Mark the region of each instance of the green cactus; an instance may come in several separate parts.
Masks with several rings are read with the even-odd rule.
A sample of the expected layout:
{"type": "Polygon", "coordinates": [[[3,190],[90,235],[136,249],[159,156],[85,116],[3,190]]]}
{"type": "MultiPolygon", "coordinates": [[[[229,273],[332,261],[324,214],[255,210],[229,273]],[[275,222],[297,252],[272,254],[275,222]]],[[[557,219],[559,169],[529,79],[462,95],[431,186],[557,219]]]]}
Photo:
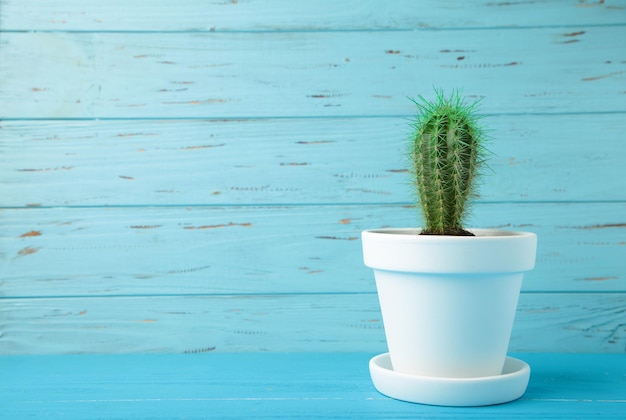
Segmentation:
{"type": "Polygon", "coordinates": [[[411,159],[413,166],[413,177],[426,225],[421,234],[468,236],[474,235],[463,228],[468,212],[468,198],[474,195],[478,179],[485,162],[484,158],[486,151],[484,144],[487,136],[479,123],[479,118],[475,113],[478,103],[467,104],[463,101],[460,90],[455,90],[447,99],[442,91],[436,90],[436,101],[430,102],[421,97],[419,101],[413,100],[418,109],[418,114],[413,125],[414,132],[411,144],[411,159]]]}

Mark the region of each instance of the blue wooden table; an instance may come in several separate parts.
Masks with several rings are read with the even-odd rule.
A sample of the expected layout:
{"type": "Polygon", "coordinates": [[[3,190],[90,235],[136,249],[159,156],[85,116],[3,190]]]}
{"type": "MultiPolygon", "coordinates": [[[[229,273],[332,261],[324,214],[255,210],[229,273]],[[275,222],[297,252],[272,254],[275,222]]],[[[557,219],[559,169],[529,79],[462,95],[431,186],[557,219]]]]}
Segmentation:
{"type": "Polygon", "coordinates": [[[0,356],[0,417],[4,419],[41,418],[86,419],[166,419],[239,418],[350,418],[358,419],[425,418],[504,418],[623,419],[626,412],[626,354],[577,354],[531,353],[513,354],[531,364],[531,379],[525,395],[517,401],[495,406],[467,408],[455,408],[420,405],[393,400],[378,393],[372,385],[367,367],[371,353],[207,353],[180,355],[74,355],[52,356],[0,356]]]}

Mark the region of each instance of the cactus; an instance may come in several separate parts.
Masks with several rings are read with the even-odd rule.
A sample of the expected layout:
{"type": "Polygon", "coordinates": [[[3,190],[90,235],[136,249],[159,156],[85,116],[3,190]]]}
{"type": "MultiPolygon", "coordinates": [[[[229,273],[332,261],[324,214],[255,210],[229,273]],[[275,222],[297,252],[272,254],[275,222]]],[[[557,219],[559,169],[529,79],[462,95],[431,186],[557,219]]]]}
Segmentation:
{"type": "Polygon", "coordinates": [[[475,113],[478,103],[467,104],[463,101],[460,90],[455,90],[447,99],[441,90],[436,90],[436,101],[430,102],[421,97],[419,101],[412,100],[418,108],[418,115],[413,125],[414,133],[412,139],[410,156],[413,166],[413,180],[417,190],[425,224],[422,234],[467,236],[474,235],[463,228],[468,212],[468,198],[475,195],[476,186],[485,162],[484,156],[486,152],[484,145],[486,138],[485,132],[479,124],[479,118],[475,113]]]}

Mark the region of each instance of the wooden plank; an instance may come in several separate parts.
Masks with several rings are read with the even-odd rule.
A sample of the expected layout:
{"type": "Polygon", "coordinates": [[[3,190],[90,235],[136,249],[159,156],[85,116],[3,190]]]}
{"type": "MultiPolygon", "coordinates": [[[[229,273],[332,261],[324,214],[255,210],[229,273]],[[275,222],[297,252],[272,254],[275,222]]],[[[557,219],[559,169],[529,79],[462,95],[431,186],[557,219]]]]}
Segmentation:
{"type": "Polygon", "coordinates": [[[573,34],[570,28],[525,28],[501,30],[318,32],[150,33],[46,33],[28,32],[3,34],[0,52],[0,100],[11,105],[2,109],[1,118],[198,118],[406,115],[414,111],[406,96],[430,95],[433,86],[462,87],[469,98],[488,97],[483,108],[485,113],[571,113],[626,112],[623,87],[626,81],[624,62],[626,26],[582,27],[573,34]]]}
{"type": "Polygon", "coordinates": [[[626,353],[626,325],[623,320],[626,309],[626,293],[604,294],[585,293],[568,295],[560,294],[523,294],[520,297],[515,323],[511,339],[511,351],[551,351],[577,353],[626,353]]]}
{"type": "MultiPolygon", "coordinates": [[[[0,309],[0,354],[143,353],[262,352],[347,352],[352,351],[385,352],[386,345],[376,293],[303,294],[131,297],[2,299],[0,309]]],[[[604,353],[624,353],[626,346],[626,328],[624,321],[626,293],[557,294],[525,293],[521,295],[509,351],[604,353]]]]}
{"type": "Polygon", "coordinates": [[[371,353],[295,354],[269,353],[230,353],[193,355],[120,355],[21,356],[0,358],[0,368],[5,379],[0,384],[0,401],[7,418],[38,418],[47,417],[71,419],[121,418],[148,419],[183,418],[190,419],[223,418],[320,418],[399,419],[414,418],[447,419],[602,418],[623,419],[626,356],[622,355],[514,354],[531,365],[532,373],[527,391],[521,399],[504,405],[466,408],[417,405],[389,399],[374,390],[367,368],[371,353]]]}
{"type": "Polygon", "coordinates": [[[295,3],[287,0],[257,1],[239,1],[233,0],[209,2],[194,0],[179,0],[175,3],[165,0],[152,0],[148,3],[138,0],[110,0],[105,4],[96,1],[72,0],[4,0],[0,12],[0,28],[7,30],[79,30],[102,31],[119,30],[218,31],[247,30],[322,30],[335,29],[352,30],[375,29],[430,29],[501,26],[505,27],[553,25],[557,22],[567,25],[598,25],[626,23],[623,3],[619,1],[582,1],[578,0],[556,1],[545,0],[529,2],[475,1],[468,10],[463,0],[449,0],[444,3],[421,0],[396,0],[392,2],[381,0],[321,0],[295,3]]]}
{"type": "MultiPolygon", "coordinates": [[[[0,211],[0,244],[0,295],[12,297],[49,296],[80,296],[154,294],[374,292],[373,273],[363,265],[360,236],[362,230],[388,226],[409,227],[420,225],[415,209],[405,206],[354,205],[350,206],[201,207],[61,208],[0,211]]],[[[533,231],[539,235],[537,267],[526,275],[523,287],[525,291],[626,291],[624,264],[626,258],[625,229],[626,203],[516,204],[476,204],[473,226],[533,231]]]]}
{"type": "MultiPolygon", "coordinates": [[[[413,196],[405,158],[410,130],[406,118],[338,118],[314,120],[290,119],[143,121],[4,121],[1,126],[0,150],[11,156],[0,168],[0,190],[4,206],[72,206],[166,204],[201,204],[218,205],[241,204],[393,203],[410,201],[413,196]]],[[[490,170],[480,190],[480,201],[626,201],[623,131],[626,127],[624,114],[597,114],[593,115],[510,115],[486,118],[484,122],[492,129],[490,170]]]]}

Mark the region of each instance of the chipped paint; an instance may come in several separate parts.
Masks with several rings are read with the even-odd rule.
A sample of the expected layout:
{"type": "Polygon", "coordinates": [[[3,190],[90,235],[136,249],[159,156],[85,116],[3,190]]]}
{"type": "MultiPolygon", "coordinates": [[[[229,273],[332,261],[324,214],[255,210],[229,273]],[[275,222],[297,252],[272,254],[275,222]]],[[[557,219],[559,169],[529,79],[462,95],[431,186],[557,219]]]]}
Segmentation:
{"type": "Polygon", "coordinates": [[[217,348],[214,346],[210,347],[200,348],[198,349],[186,350],[182,353],[187,354],[193,354],[209,352],[213,351],[217,348]]]}
{"type": "Polygon", "coordinates": [[[212,148],[221,147],[225,146],[224,142],[219,144],[208,145],[188,146],[184,147],[180,147],[180,150],[196,150],[207,149],[212,148]]]}
{"type": "MultiPolygon", "coordinates": [[[[155,133],[146,133],[141,132],[137,133],[121,133],[116,136],[117,137],[126,137],[145,136],[155,136],[159,134],[155,133]]],[[[140,149],[140,151],[145,151],[144,149],[140,149]]]]}
{"type": "Polygon", "coordinates": [[[118,105],[114,105],[117,107],[122,107],[135,108],[144,107],[148,104],[143,103],[141,104],[134,104],[118,105]]]}
{"type": "Polygon", "coordinates": [[[527,159],[519,160],[514,157],[510,157],[507,163],[512,166],[515,165],[526,164],[533,161],[533,159],[527,159]]]}
{"type": "Polygon", "coordinates": [[[357,237],[345,237],[327,236],[316,236],[315,238],[319,239],[338,240],[344,240],[351,241],[356,240],[359,238],[357,237]]]}
{"type": "Polygon", "coordinates": [[[159,89],[158,92],[182,92],[190,90],[187,88],[171,89],[161,88],[163,89],[159,89]]]}
{"type": "Polygon", "coordinates": [[[205,270],[211,268],[211,265],[206,265],[204,266],[187,268],[179,269],[175,269],[167,271],[167,274],[183,274],[196,272],[205,270]]]}
{"type": "Polygon", "coordinates": [[[31,255],[39,251],[40,248],[30,247],[26,247],[18,251],[18,257],[26,256],[27,255],[31,255]]]}
{"type": "Polygon", "coordinates": [[[350,188],[346,190],[349,191],[356,191],[369,194],[384,195],[391,195],[391,192],[385,191],[381,191],[371,190],[363,188],[350,188]]]}
{"type": "Polygon", "coordinates": [[[311,145],[320,144],[324,144],[335,143],[335,141],[325,140],[319,140],[317,141],[297,141],[296,144],[311,145]]]}
{"type": "Polygon", "coordinates": [[[177,101],[163,102],[164,105],[194,105],[209,104],[224,103],[229,102],[231,101],[227,99],[213,98],[208,98],[210,99],[202,100],[181,101],[177,101]]]}
{"type": "Polygon", "coordinates": [[[626,71],[617,71],[619,72],[614,72],[592,77],[583,78],[580,80],[585,81],[594,81],[612,77],[624,74],[626,71]]]}
{"type": "Polygon", "coordinates": [[[544,308],[530,309],[523,310],[524,313],[531,314],[539,314],[550,313],[559,312],[561,308],[557,307],[542,307],[544,308]]]}
{"type": "Polygon", "coordinates": [[[227,224],[208,225],[198,226],[185,226],[184,229],[187,230],[196,230],[215,229],[229,227],[237,227],[235,226],[244,227],[251,227],[253,223],[236,223],[230,222],[227,224]]]}
{"type": "MultiPolygon", "coordinates": [[[[598,0],[597,2],[593,3],[587,3],[587,0],[579,0],[577,7],[585,8],[589,8],[593,7],[602,6],[605,4],[605,0],[598,0]]],[[[608,7],[606,8],[610,8],[612,7],[608,7]]]]}
{"type": "Polygon", "coordinates": [[[626,228],[626,223],[609,223],[605,224],[601,224],[585,226],[577,226],[571,227],[575,229],[592,230],[598,229],[617,228],[626,228]]]}
{"type": "Polygon", "coordinates": [[[69,171],[73,169],[73,166],[60,166],[62,167],[46,168],[41,168],[35,169],[31,168],[21,169],[17,169],[18,172],[42,172],[63,171],[69,171]]]}
{"type": "Polygon", "coordinates": [[[330,98],[334,98],[343,96],[344,95],[334,94],[313,94],[311,95],[307,95],[307,97],[318,99],[330,98]]]}
{"type": "Polygon", "coordinates": [[[521,65],[524,63],[516,61],[505,63],[498,63],[492,64],[488,63],[478,64],[466,64],[461,65],[459,64],[449,65],[443,64],[439,67],[446,68],[460,69],[475,68],[486,68],[509,67],[521,65]]]}
{"type": "Polygon", "coordinates": [[[19,236],[19,238],[35,237],[40,236],[43,234],[39,231],[33,230],[28,232],[27,232],[19,236]]]}
{"type": "Polygon", "coordinates": [[[617,280],[620,278],[616,276],[605,276],[603,277],[587,277],[577,280],[592,281],[602,281],[613,280],[617,280]]]}
{"type": "Polygon", "coordinates": [[[580,31],[569,33],[564,34],[563,36],[568,37],[574,37],[582,35],[586,33],[586,31],[582,30],[584,31],[580,31]]]}

